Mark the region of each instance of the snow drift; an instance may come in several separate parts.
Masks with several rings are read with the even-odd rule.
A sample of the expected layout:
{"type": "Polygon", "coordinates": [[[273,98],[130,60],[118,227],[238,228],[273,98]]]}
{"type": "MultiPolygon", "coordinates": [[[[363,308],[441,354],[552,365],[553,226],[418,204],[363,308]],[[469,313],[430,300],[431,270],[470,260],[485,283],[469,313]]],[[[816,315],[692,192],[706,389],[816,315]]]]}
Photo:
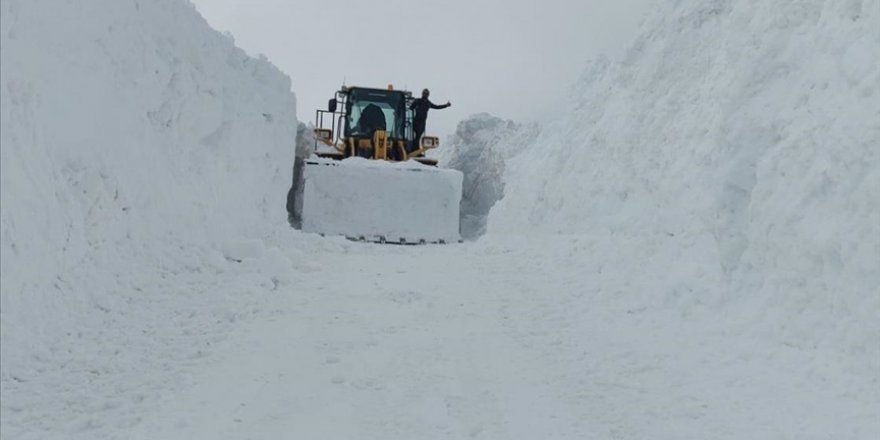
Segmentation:
{"type": "MultiPolygon", "coordinates": [[[[12,435],[10,405],[23,405],[22,397],[35,391],[16,394],[13,388],[28,382],[34,371],[79,368],[61,358],[88,345],[79,338],[105,321],[111,330],[98,330],[97,341],[123,334],[142,310],[132,306],[142,300],[158,301],[156,294],[180,292],[181,274],[214,270],[223,260],[224,252],[243,248],[239,245],[284,222],[284,195],[289,184],[296,129],[295,102],[289,79],[266,60],[250,58],[228,38],[211,29],[190,4],[179,0],[70,2],[58,0],[2,0],[0,43],[2,47],[0,110],[0,206],[0,229],[2,370],[5,433],[12,435]]],[[[32,413],[39,423],[53,424],[53,420],[32,413]]]]}
{"type": "Polygon", "coordinates": [[[461,236],[466,239],[474,239],[485,233],[487,216],[492,206],[503,197],[504,187],[502,179],[505,161],[514,156],[534,142],[540,132],[537,124],[520,124],[493,116],[486,113],[481,113],[470,117],[458,124],[456,131],[450,138],[448,146],[444,146],[437,151],[441,166],[459,170],[464,174],[463,191],[461,203],[461,236]]]}
{"type": "MultiPolygon", "coordinates": [[[[543,129],[541,138],[506,164],[504,197],[489,214],[489,234],[497,236],[534,232],[589,235],[599,243],[608,243],[605,260],[622,266],[596,276],[599,291],[658,309],[673,309],[686,319],[698,313],[716,318],[726,334],[739,334],[756,345],[768,342],[811,354],[802,381],[827,380],[840,387],[838,395],[857,395],[865,405],[878,401],[880,358],[880,146],[880,1],[664,1],[619,63],[601,59],[592,63],[574,89],[570,115],[543,129]]],[[[855,426],[874,425],[865,409],[855,426]]],[[[679,326],[674,320],[659,325],[679,326]]],[[[827,433],[843,427],[831,425],[827,433]]]]}

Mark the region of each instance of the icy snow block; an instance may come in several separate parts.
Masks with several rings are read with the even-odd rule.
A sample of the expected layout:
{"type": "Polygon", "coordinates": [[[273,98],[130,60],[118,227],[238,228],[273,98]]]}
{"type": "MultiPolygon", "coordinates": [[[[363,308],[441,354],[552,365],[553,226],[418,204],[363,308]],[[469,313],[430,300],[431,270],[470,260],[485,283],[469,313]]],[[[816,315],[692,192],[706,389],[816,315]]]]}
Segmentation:
{"type": "Polygon", "coordinates": [[[395,163],[354,158],[339,161],[310,157],[303,168],[302,214],[302,231],[376,241],[416,243],[422,242],[456,242],[460,240],[459,214],[463,175],[458,171],[427,166],[414,161],[395,163]]]}

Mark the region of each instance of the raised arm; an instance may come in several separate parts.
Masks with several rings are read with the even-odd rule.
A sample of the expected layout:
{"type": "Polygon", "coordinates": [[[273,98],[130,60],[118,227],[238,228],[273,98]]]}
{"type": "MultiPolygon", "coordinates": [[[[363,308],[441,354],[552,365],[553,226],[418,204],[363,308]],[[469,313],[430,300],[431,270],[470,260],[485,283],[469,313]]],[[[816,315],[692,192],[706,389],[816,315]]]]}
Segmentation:
{"type": "Polygon", "coordinates": [[[452,103],[448,102],[445,104],[441,105],[437,105],[430,101],[428,101],[429,104],[432,109],[442,109],[447,108],[451,106],[451,104],[452,103]]]}

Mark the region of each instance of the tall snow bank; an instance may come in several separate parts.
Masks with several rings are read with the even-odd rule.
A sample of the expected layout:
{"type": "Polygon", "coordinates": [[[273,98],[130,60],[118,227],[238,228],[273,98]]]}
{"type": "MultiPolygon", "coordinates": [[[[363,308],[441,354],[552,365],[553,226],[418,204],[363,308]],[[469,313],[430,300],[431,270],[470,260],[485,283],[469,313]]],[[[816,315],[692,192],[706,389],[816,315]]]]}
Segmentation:
{"type": "Polygon", "coordinates": [[[466,239],[475,239],[485,233],[487,216],[493,205],[503,197],[504,187],[502,177],[506,160],[514,156],[534,142],[540,131],[537,124],[520,124],[510,120],[504,120],[486,113],[481,113],[470,117],[458,124],[456,131],[449,139],[449,146],[444,146],[437,152],[442,166],[458,170],[464,174],[463,191],[460,211],[462,237],[466,239]]]}
{"type": "Polygon", "coordinates": [[[621,245],[608,261],[618,261],[628,276],[625,285],[608,283],[603,288],[658,307],[674,307],[685,316],[707,307],[720,320],[738,323],[726,330],[818,354],[804,380],[831,380],[846,393],[869,393],[876,402],[877,390],[865,391],[864,384],[877,383],[880,366],[880,155],[880,6],[876,0],[732,1],[683,0],[657,3],[656,12],[619,64],[599,59],[589,67],[575,88],[571,114],[544,130],[539,140],[506,164],[505,196],[490,213],[489,234],[555,233],[592,235],[621,245]]]}
{"type": "Polygon", "coordinates": [[[123,1],[3,0],[0,13],[2,56],[0,67],[0,166],[0,225],[2,276],[0,303],[3,381],[23,381],[25,364],[46,362],[80,343],[71,340],[83,324],[100,320],[125,321],[133,298],[154,295],[157,281],[174,279],[177,274],[202,270],[207,261],[222,260],[221,249],[237,249],[236,242],[259,237],[284,219],[284,197],[289,183],[296,129],[295,102],[289,79],[266,60],[250,58],[228,38],[211,29],[189,3],[181,0],[123,1]]]}

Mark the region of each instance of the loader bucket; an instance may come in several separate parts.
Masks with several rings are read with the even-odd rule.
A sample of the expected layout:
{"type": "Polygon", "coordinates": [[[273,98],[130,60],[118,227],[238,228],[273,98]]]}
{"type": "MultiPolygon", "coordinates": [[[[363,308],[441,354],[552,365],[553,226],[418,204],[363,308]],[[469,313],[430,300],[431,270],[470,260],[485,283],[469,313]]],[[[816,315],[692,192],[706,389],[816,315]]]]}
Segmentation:
{"type": "Polygon", "coordinates": [[[451,243],[460,241],[459,209],[462,187],[462,172],[427,166],[414,161],[395,163],[357,158],[338,160],[312,157],[301,161],[294,183],[295,198],[293,217],[302,231],[330,235],[341,235],[351,239],[387,243],[416,244],[425,243],[451,243]]]}

